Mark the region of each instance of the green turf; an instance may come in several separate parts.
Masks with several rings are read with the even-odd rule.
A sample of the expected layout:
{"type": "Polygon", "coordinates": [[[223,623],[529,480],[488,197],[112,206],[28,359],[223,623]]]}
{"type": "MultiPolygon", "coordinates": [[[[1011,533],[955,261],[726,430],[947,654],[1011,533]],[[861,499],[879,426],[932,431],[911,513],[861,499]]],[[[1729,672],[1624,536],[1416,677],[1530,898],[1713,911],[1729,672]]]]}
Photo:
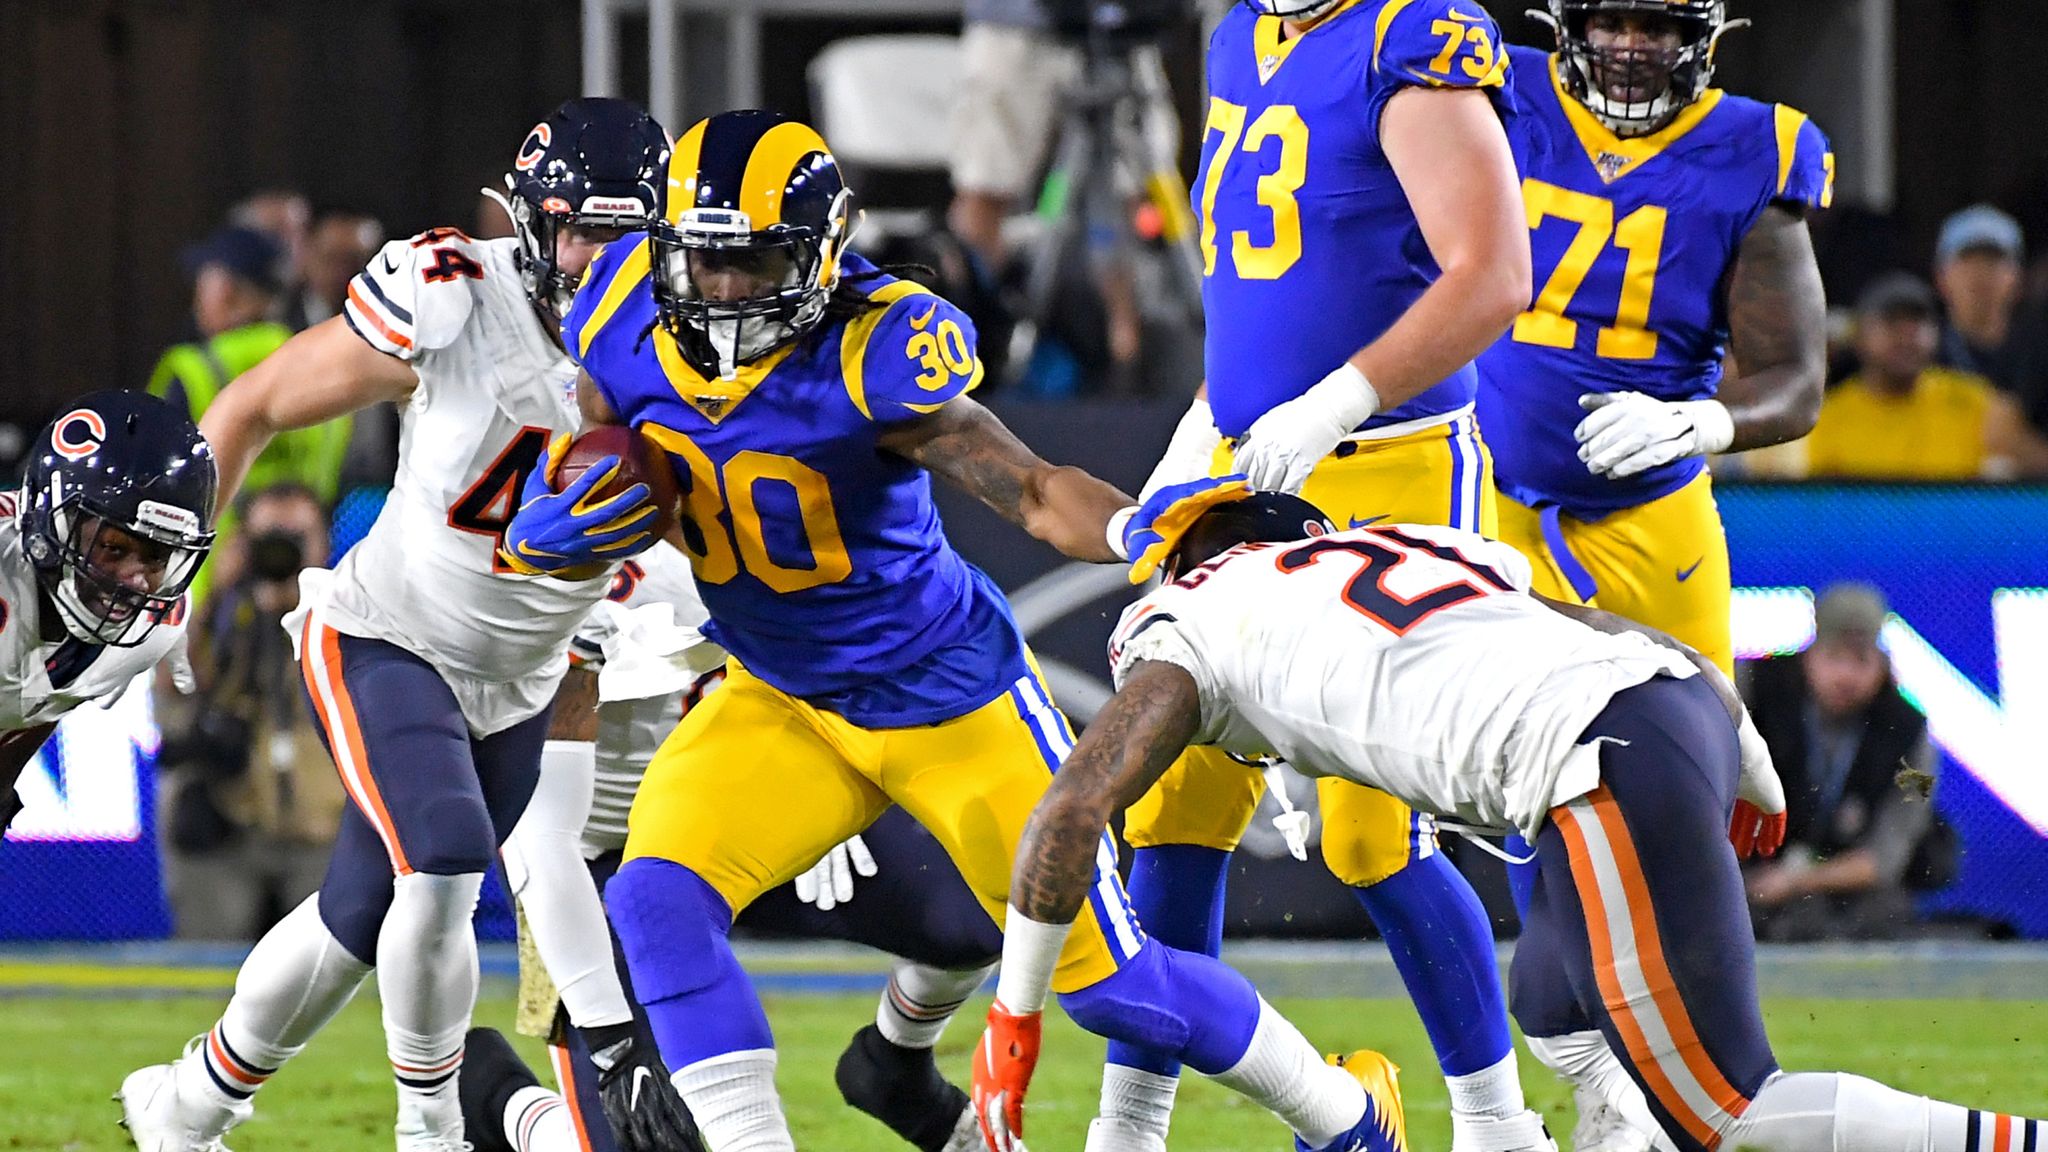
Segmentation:
{"type": "MultiPolygon", "coordinates": [[[[1779,1057],[1791,1068],[1842,1068],[1956,1101],[2038,1116],[2048,1114],[2048,1003],[1941,1001],[1783,1001],[1768,1006],[1779,1057]]],[[[30,999],[0,1002],[0,1149],[110,1150],[128,1147],[108,1096],[135,1065],[166,1059],[213,1021],[218,999],[30,999]]],[[[392,1101],[373,998],[365,994],[262,1094],[257,1117],[233,1134],[237,1152],[350,1152],[388,1148],[392,1101]]],[[[837,1152],[901,1149],[882,1128],[844,1107],[831,1084],[831,1065],[847,1036],[872,1016],[872,999],[865,996],[807,996],[770,1000],[782,1050],[781,1090],[800,1147],[837,1152]]],[[[1305,1000],[1280,1003],[1316,1042],[1331,1048],[1377,1046],[1405,1066],[1411,1142],[1417,1152],[1441,1152],[1450,1142],[1442,1087],[1411,1009],[1392,1000],[1305,1000]]],[[[1031,1097],[1030,1144],[1044,1152],[1078,1149],[1094,1105],[1101,1044],[1061,1020],[1048,1025],[1046,1055],[1031,1097]]],[[[1172,1139],[1176,1152],[1289,1147],[1276,1122],[1221,1088],[1195,1081],[1184,1092],[1172,1139]]],[[[1568,1094],[1523,1055],[1531,1103],[1547,1112],[1559,1136],[1569,1133],[1568,1094]]],[[[964,1021],[948,1035],[940,1054],[948,1073],[963,1080],[975,1029],[964,1021]]],[[[479,1021],[504,1022],[510,1003],[492,996],[480,1007],[479,1021]]],[[[985,1003],[968,1009],[976,1020],[985,1003]]]]}

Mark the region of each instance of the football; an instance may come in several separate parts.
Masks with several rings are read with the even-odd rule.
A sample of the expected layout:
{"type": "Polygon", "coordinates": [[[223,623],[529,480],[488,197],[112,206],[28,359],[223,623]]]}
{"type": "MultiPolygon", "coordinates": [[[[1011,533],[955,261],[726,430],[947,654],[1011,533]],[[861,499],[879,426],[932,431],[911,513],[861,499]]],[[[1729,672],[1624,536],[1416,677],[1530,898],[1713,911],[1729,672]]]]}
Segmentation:
{"type": "Polygon", "coordinates": [[[620,459],[619,472],[597,491],[600,496],[614,495],[640,483],[645,483],[658,510],[655,533],[663,536],[676,526],[677,485],[665,452],[635,429],[614,425],[598,425],[574,437],[552,478],[555,491],[561,491],[596,463],[611,455],[620,459]]]}

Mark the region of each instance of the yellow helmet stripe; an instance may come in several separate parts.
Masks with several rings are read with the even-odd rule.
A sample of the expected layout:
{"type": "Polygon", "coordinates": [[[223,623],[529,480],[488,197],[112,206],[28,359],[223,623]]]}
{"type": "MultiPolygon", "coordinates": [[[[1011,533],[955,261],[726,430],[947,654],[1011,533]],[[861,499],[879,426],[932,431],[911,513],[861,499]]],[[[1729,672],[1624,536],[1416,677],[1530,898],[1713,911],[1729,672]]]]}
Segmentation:
{"type": "Polygon", "coordinates": [[[669,163],[667,189],[664,201],[664,220],[672,224],[677,222],[682,212],[694,206],[696,185],[703,141],[708,120],[701,120],[694,125],[675,143],[669,163]]]}
{"type": "Polygon", "coordinates": [[[804,156],[816,152],[829,152],[822,136],[808,125],[786,120],[769,129],[755,145],[748,159],[742,180],[737,206],[750,217],[753,228],[758,231],[782,222],[782,197],[790,176],[804,156]]]}

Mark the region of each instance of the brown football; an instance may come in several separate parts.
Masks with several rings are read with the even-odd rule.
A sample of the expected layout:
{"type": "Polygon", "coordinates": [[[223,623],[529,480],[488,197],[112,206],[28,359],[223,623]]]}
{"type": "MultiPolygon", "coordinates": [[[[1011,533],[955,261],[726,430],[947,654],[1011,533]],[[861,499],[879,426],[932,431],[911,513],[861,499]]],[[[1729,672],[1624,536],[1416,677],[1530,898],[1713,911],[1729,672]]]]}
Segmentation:
{"type": "Polygon", "coordinates": [[[655,533],[662,536],[675,527],[678,489],[667,455],[661,448],[632,428],[614,425],[598,425],[578,435],[569,446],[553,477],[556,492],[564,489],[591,466],[609,455],[620,459],[619,473],[597,491],[600,496],[612,495],[644,482],[658,511],[655,533]]]}

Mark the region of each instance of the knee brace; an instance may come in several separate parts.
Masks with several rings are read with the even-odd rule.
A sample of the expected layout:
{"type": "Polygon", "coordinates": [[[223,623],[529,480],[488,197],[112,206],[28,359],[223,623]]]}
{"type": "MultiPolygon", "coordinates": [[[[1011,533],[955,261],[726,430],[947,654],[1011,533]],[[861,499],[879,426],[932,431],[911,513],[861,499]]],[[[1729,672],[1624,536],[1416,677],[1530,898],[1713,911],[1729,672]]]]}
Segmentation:
{"type": "Polygon", "coordinates": [[[649,856],[627,861],[605,887],[603,896],[627,960],[634,993],[646,1012],[664,1059],[678,1071],[706,1059],[737,1052],[773,1048],[772,1033],[764,1012],[728,944],[732,915],[723,897],[698,875],[680,864],[649,856]]]}

